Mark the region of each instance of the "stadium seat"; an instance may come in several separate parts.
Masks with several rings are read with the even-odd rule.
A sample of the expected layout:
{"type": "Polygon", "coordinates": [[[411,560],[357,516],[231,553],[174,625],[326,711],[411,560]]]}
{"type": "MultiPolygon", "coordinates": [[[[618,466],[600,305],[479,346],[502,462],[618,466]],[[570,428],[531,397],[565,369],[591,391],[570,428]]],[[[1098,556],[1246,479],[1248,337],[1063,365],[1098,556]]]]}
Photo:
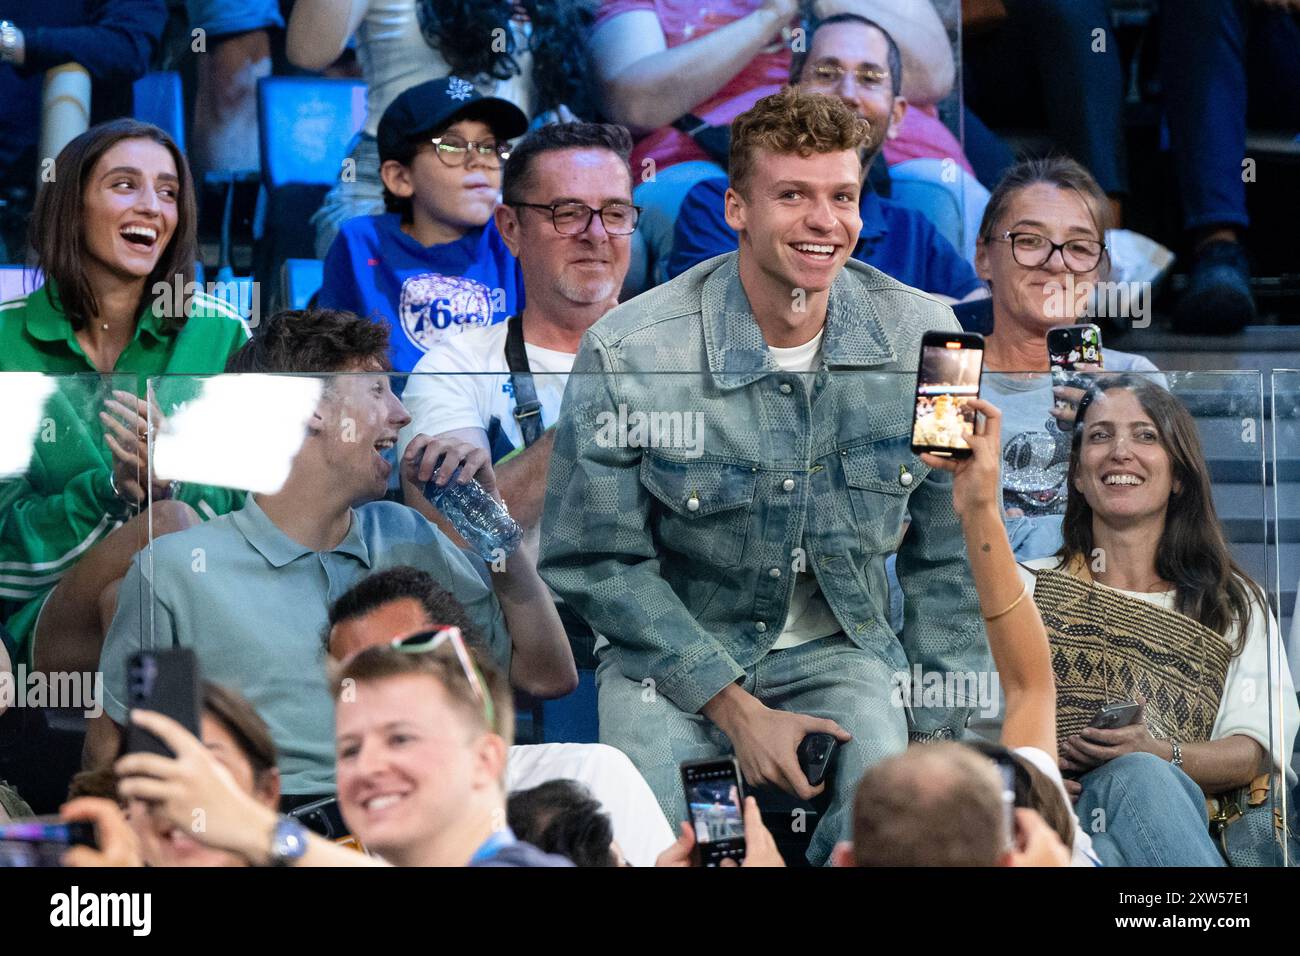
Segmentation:
{"type": "Polygon", "coordinates": [[[133,84],[133,114],[136,119],[159,126],[169,134],[184,154],[186,148],[184,114],[184,101],[180,73],[173,71],[159,71],[147,73],[133,84]]]}
{"type": "Polygon", "coordinates": [[[257,89],[260,158],[263,183],[269,191],[292,184],[328,187],[337,180],[351,140],[361,127],[366,115],[365,86],[359,81],[305,77],[267,77],[259,80],[257,89]]]}
{"type": "MultiPolygon", "coordinates": [[[[361,127],[366,117],[365,85],[358,81],[304,77],[269,77],[259,80],[257,92],[262,193],[259,214],[260,229],[255,230],[254,274],[264,291],[278,290],[282,264],[288,259],[314,258],[314,232],[309,222],[330,186],[338,180],[352,140],[361,127]]],[[[275,301],[262,303],[264,309],[284,304],[275,301]]]]}
{"type": "Polygon", "coordinates": [[[297,310],[308,308],[312,298],[319,290],[323,282],[323,261],[315,259],[295,259],[286,259],[282,267],[280,301],[284,307],[297,310]]]}

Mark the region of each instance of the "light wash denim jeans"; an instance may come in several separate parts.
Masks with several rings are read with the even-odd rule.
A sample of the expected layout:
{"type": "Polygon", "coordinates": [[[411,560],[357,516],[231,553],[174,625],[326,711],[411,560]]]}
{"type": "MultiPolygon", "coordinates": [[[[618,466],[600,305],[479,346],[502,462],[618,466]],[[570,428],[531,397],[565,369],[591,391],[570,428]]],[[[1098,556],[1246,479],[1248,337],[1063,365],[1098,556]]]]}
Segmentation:
{"type": "MultiPolygon", "coordinates": [[[[908,746],[907,711],[891,702],[892,675],[907,668],[906,659],[898,643],[876,650],[861,650],[841,634],[767,654],[748,670],[740,686],[771,708],[832,719],[854,736],[841,747],[834,768],[833,791],[827,811],[814,832],[806,857],[814,865],[826,865],[836,842],[849,837],[854,792],[865,769],[908,746]]],[[[601,741],[625,752],[648,781],[672,826],[687,818],[679,770],[680,762],[732,754],[735,750],[723,732],[703,715],[684,712],[655,690],[652,681],[638,682],[623,676],[616,663],[616,654],[605,649],[597,673],[601,741]]]]}
{"type": "Polygon", "coordinates": [[[1208,815],[1202,790],[1185,772],[1153,754],[1129,752],[1081,776],[1082,793],[1074,808],[1081,824],[1091,836],[1096,853],[1104,865],[1114,867],[1221,867],[1226,865],[1209,835],[1208,815]]]}
{"type": "Polygon", "coordinates": [[[317,258],[324,259],[342,223],[357,216],[382,214],[385,210],[383,198],[383,188],[379,173],[380,163],[375,139],[361,132],[353,141],[349,156],[355,162],[355,181],[338,181],[328,192],[321,208],[312,216],[311,223],[316,227],[315,248],[317,258]]]}

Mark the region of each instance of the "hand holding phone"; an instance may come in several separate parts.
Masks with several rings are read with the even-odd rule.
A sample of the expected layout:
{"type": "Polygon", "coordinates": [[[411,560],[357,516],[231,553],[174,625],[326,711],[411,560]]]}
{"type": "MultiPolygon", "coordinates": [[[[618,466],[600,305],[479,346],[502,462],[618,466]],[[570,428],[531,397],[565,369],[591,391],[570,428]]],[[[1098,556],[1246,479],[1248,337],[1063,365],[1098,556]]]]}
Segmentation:
{"type": "Polygon", "coordinates": [[[1001,477],[1000,410],[986,399],[972,398],[966,406],[984,420],[967,439],[968,448],[967,457],[955,460],[924,452],[920,457],[928,467],[951,472],[953,476],[953,505],[960,519],[976,514],[982,508],[994,508],[1000,512],[1002,499],[1001,477]]]}
{"type": "Polygon", "coordinates": [[[1103,370],[1103,358],[1100,329],[1096,325],[1079,324],[1053,327],[1046,335],[1054,397],[1053,415],[1067,428],[1072,427],[1079,402],[1094,380],[1092,373],[1103,370]]]}
{"type": "Polygon", "coordinates": [[[801,769],[811,786],[819,786],[825,779],[838,753],[839,741],[833,734],[819,732],[807,735],[798,747],[797,755],[801,769]]]}
{"type": "Polygon", "coordinates": [[[1104,705],[1098,711],[1088,726],[1099,729],[1115,729],[1130,726],[1137,720],[1141,712],[1141,705],[1133,701],[1123,701],[1104,705]]]}

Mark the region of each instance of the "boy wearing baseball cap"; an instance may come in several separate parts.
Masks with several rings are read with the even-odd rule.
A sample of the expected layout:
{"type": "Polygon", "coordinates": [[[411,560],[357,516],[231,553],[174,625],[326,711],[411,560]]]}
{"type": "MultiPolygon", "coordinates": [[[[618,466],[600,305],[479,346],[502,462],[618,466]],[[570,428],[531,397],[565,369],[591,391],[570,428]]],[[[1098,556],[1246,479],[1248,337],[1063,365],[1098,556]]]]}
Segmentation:
{"type": "Polygon", "coordinates": [[[454,76],[419,84],[400,94],[383,113],[377,132],[386,214],[353,218],[343,224],[325,259],[323,284],[317,301],[320,307],[347,310],[390,325],[391,359],[395,372],[409,372],[429,349],[466,328],[491,325],[523,309],[523,285],[517,262],[501,240],[492,216],[499,199],[502,166],[509,153],[509,140],[525,133],[528,123],[524,112],[507,100],[481,96],[469,82],[454,76]]]}

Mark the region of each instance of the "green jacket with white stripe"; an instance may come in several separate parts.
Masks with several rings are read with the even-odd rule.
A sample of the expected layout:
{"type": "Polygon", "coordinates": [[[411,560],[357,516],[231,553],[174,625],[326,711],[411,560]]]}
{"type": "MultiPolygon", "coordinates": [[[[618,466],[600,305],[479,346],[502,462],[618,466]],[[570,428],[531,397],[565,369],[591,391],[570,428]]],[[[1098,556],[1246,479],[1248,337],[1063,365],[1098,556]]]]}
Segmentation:
{"type": "MultiPolygon", "coordinates": [[[[227,358],[251,337],[247,324],[231,306],[200,291],[189,300],[185,325],[173,330],[148,307],[141,313],[133,339],[120,356],[111,374],[100,374],[90,364],[67,319],[42,287],[23,298],[0,303],[0,372],[42,373],[36,378],[0,375],[0,401],[6,423],[0,426],[0,618],[17,642],[20,658],[30,658],[29,638],[47,594],[74,563],[131,515],[110,485],[112,459],[98,414],[114,388],[145,396],[147,379],[156,375],[155,394],[164,415],[198,391],[198,377],[223,371],[227,358]]],[[[236,490],[184,484],[176,495],[206,519],[242,507],[244,493],[236,490]]]]}

